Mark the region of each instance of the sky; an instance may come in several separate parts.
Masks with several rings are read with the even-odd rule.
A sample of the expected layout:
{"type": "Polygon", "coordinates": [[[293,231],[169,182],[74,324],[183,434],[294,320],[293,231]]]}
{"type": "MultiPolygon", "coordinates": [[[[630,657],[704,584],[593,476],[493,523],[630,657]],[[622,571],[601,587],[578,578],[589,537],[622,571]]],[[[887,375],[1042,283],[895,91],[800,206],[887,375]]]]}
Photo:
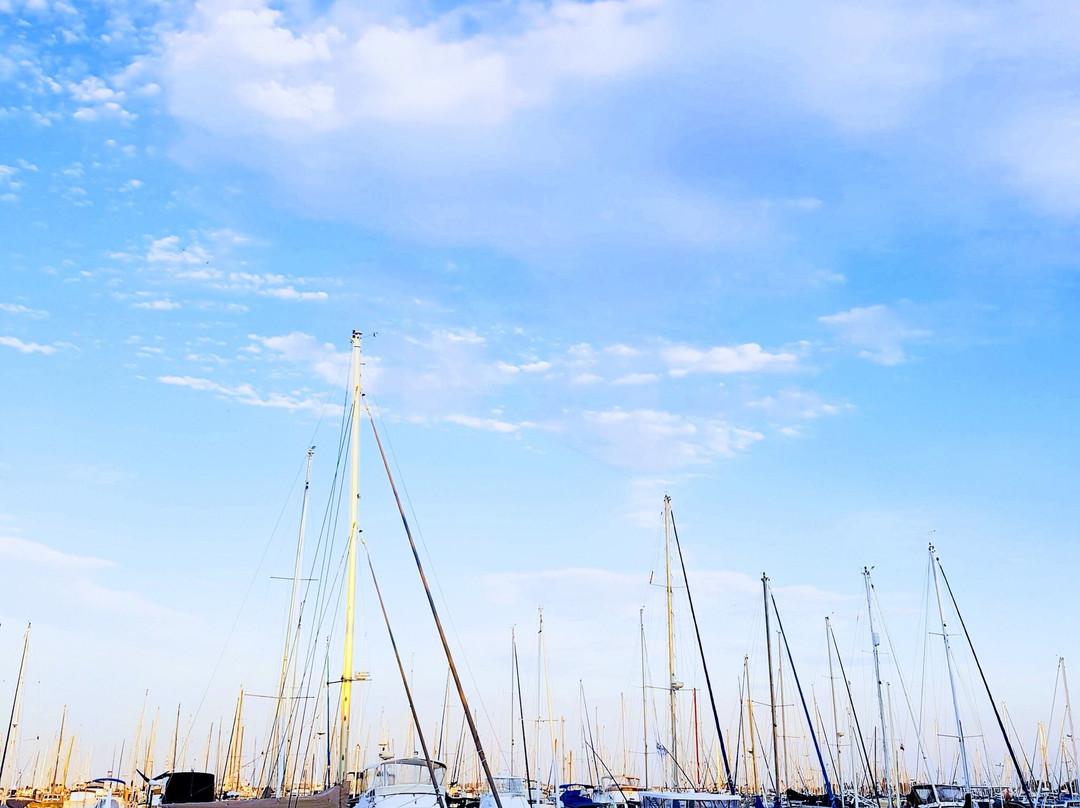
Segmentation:
{"type": "MultiPolygon", "coordinates": [[[[936,544],[991,682],[1032,754],[1038,720],[1059,746],[1063,712],[1055,668],[1076,658],[1073,583],[1080,568],[1077,545],[1077,216],[1080,212],[1080,8],[1076,4],[681,0],[168,2],[0,0],[0,710],[9,710],[26,623],[33,623],[18,752],[22,768],[56,736],[65,704],[88,773],[111,768],[143,709],[176,715],[194,756],[211,723],[231,715],[238,688],[269,692],[277,678],[307,447],[315,445],[310,532],[321,535],[337,454],[351,330],[364,332],[364,379],[428,560],[500,766],[508,756],[510,627],[521,633],[526,695],[537,698],[536,610],[542,605],[555,711],[576,726],[584,690],[618,755],[619,698],[641,699],[638,616],[644,606],[652,679],[664,681],[661,522],[662,496],[671,494],[724,716],[735,716],[744,653],[757,695],[765,679],[759,576],[770,575],[797,663],[823,700],[828,686],[823,618],[831,615],[867,716],[873,697],[862,573],[869,566],[897,647],[883,675],[893,686],[923,680],[926,711],[950,722],[942,658],[927,650],[927,543],[936,544]]],[[[361,516],[425,715],[439,723],[446,670],[369,433],[364,434],[361,516]]],[[[406,709],[367,579],[362,579],[359,655],[373,676],[364,693],[363,737],[404,733],[406,709]]],[[[1001,754],[963,637],[954,636],[969,720],[983,722],[991,758],[1001,754]]],[[[685,606],[678,597],[678,666],[700,687],[685,606]]]]}

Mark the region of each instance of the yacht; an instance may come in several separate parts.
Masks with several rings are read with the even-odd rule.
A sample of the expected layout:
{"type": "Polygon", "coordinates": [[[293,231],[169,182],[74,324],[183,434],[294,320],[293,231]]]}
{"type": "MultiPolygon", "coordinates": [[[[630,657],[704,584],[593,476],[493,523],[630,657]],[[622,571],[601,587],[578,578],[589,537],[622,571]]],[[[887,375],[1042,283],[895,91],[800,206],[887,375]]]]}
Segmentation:
{"type": "Polygon", "coordinates": [[[431,765],[435,773],[435,781],[433,783],[427,760],[420,758],[412,757],[382,760],[364,769],[359,776],[356,788],[358,796],[356,808],[440,808],[440,795],[444,793],[446,765],[433,760],[431,765]]]}

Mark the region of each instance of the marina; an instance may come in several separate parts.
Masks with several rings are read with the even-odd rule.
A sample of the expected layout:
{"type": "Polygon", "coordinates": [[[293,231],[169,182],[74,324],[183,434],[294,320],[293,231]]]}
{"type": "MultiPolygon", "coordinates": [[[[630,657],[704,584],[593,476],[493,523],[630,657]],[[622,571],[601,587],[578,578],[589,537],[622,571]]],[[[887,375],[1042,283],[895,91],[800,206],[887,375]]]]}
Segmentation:
{"type": "Polygon", "coordinates": [[[1080,0],[221,0],[0,0],[0,808],[1080,808],[1080,755],[1071,700],[1080,654],[1080,0]]]}
{"type": "Polygon", "coordinates": [[[872,655],[873,692],[857,692],[847,674],[830,617],[823,615],[827,655],[827,696],[803,685],[771,581],[761,575],[760,626],[764,648],[752,662],[756,678],[766,665],[767,701],[759,701],[762,684],[751,682],[751,655],[743,655],[734,712],[730,688],[715,689],[705,640],[718,626],[700,620],[670,496],[665,495],[658,512],[662,579],[653,572],[648,583],[661,594],[666,674],[657,686],[647,643],[646,606],[640,607],[637,718],[621,693],[618,743],[598,741],[601,724],[612,719],[590,711],[583,682],[579,684],[579,726],[552,712],[542,606],[539,612],[534,682],[523,682],[516,631],[512,630],[510,708],[505,731],[487,739],[496,756],[490,758],[471,698],[490,710],[491,694],[473,693],[460,673],[362,380],[362,335],[352,332],[347,403],[343,408],[336,480],[345,480],[328,507],[344,507],[348,527],[339,553],[320,537],[317,559],[304,555],[315,447],[308,448],[277,693],[260,699],[263,717],[241,688],[228,736],[212,727],[202,763],[180,749],[181,709],[177,711],[166,771],[156,757],[157,718],[144,741],[142,715],[131,747],[124,738],[107,772],[76,771],[66,709],[56,739],[44,750],[20,739],[21,699],[33,628],[26,627],[0,768],[7,808],[134,808],[139,805],[214,808],[684,808],[749,808],[811,806],[898,808],[1071,808],[1080,802],[1065,659],[1057,666],[1064,711],[1057,708],[1057,681],[1049,720],[1037,724],[1037,749],[1026,751],[1003,703],[996,700],[936,548],[928,545],[923,623],[940,641],[950,708],[931,717],[917,696],[925,692],[929,656],[924,658],[919,692],[898,664],[887,670],[881,657],[899,662],[868,566],[861,571],[867,621],[861,652],[872,655]],[[446,685],[441,717],[422,716],[362,527],[360,446],[366,426],[403,534],[402,557],[419,575],[412,599],[426,603],[445,657],[446,685]],[[352,703],[370,677],[354,667],[357,584],[362,574],[378,602],[368,634],[385,631],[402,690],[391,710],[409,709],[404,727],[388,725],[376,747],[358,743],[352,703]],[[964,730],[971,695],[982,695],[1000,733],[995,740],[964,730]],[[342,611],[341,675],[330,679],[334,609],[342,611]],[[335,591],[320,586],[319,568],[339,582],[335,591]],[[525,709],[525,690],[535,692],[535,713],[525,709]],[[252,735],[266,717],[270,725],[261,742],[252,735]],[[451,749],[452,712],[461,726],[451,749]],[[677,637],[693,638],[692,648],[677,648],[677,637]],[[969,701],[957,696],[960,676],[969,701]],[[705,687],[686,687],[687,674],[705,687]],[[687,618],[689,633],[676,622],[687,618]]]}

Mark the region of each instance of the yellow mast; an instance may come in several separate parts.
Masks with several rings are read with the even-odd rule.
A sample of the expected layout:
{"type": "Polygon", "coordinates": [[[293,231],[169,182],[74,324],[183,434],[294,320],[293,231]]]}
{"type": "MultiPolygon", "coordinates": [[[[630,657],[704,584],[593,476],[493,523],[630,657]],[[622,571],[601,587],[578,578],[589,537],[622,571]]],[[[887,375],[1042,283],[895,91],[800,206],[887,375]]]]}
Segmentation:
{"type": "Polygon", "coordinates": [[[671,768],[672,788],[678,788],[679,774],[677,755],[677,703],[676,694],[681,685],[675,678],[673,599],[670,548],[670,496],[664,495],[664,524],[666,591],[669,679],[670,722],[671,728],[669,756],[672,764],[671,768]]]}
{"type": "Polygon", "coordinates": [[[350,747],[351,687],[354,676],[353,667],[353,643],[358,531],[359,467],[359,451],[361,380],[361,333],[353,330],[351,339],[352,347],[352,373],[351,474],[349,507],[350,513],[350,523],[348,555],[346,609],[341,698],[341,718],[339,748],[339,781],[344,779],[348,771],[348,755],[350,747]]]}
{"type": "Polygon", "coordinates": [[[759,791],[759,780],[756,755],[756,748],[750,688],[750,682],[748,664],[748,656],[744,656],[744,675],[746,680],[747,690],[747,704],[748,738],[749,740],[748,749],[750,757],[751,767],[750,772],[752,776],[751,789],[751,793],[757,794],[759,791]]]}

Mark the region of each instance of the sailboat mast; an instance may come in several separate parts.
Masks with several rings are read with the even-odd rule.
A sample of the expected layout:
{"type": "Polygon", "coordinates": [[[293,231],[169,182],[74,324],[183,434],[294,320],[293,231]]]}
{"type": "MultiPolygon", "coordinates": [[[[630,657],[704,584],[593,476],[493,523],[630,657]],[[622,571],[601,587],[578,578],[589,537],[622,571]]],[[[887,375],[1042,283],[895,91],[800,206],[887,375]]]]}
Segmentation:
{"type": "Polygon", "coordinates": [[[747,698],[746,702],[748,731],[748,750],[750,758],[750,772],[753,776],[750,785],[750,791],[755,794],[759,793],[759,781],[757,763],[757,752],[755,736],[748,664],[748,656],[744,654],[744,672],[747,688],[747,698]]]}
{"type": "Polygon", "coordinates": [[[353,331],[351,336],[352,350],[352,372],[351,449],[350,465],[351,469],[349,506],[350,522],[348,550],[345,628],[340,711],[341,719],[338,758],[338,779],[343,781],[347,773],[350,741],[351,698],[352,694],[354,621],[358,535],[359,467],[359,447],[361,404],[361,332],[353,331]]]}
{"type": "Polygon", "coordinates": [[[54,786],[58,784],[57,779],[59,775],[59,763],[62,750],[66,720],[66,705],[64,705],[58,743],[51,783],[54,786]]]}
{"type": "Polygon", "coordinates": [[[278,694],[274,723],[274,739],[277,749],[277,763],[278,769],[276,783],[278,796],[282,796],[285,779],[286,757],[282,730],[283,712],[286,682],[291,652],[293,624],[298,595],[303,556],[303,550],[311,475],[312,459],[315,447],[311,445],[307,452],[306,469],[297,547],[286,627],[278,694]]]}
{"type": "Polygon", "coordinates": [[[780,806],[780,784],[779,755],[777,731],[778,727],[777,723],[775,689],[774,685],[771,634],[769,615],[768,590],[768,577],[763,573],[762,577],[765,631],[766,637],[770,703],[772,743],[774,764],[773,768],[774,780],[774,805],[780,806]]]}
{"type": "Polygon", "coordinates": [[[472,737],[478,761],[491,791],[497,808],[502,808],[502,802],[480,739],[475,718],[469,708],[467,698],[458,673],[434,599],[394,481],[370,408],[365,407],[377,446],[412,553],[440,639],[472,737]]]}
{"type": "MultiPolygon", "coordinates": [[[[1067,680],[1065,662],[1064,657],[1060,657],[1059,664],[1060,664],[1069,725],[1069,731],[1072,748],[1072,752],[1074,769],[1080,765],[1077,758],[1076,741],[1071,704],[1067,680]]],[[[1070,792],[1075,793],[1074,786],[1070,783],[1070,792]]]]}
{"type": "Polygon", "coordinates": [[[677,700],[676,695],[679,684],[675,677],[673,599],[670,546],[670,496],[664,495],[664,525],[666,593],[669,683],[669,702],[671,735],[669,754],[672,764],[671,768],[672,788],[678,788],[678,778],[679,770],[677,756],[677,700]]]}
{"type": "Polygon", "coordinates": [[[644,622],[643,618],[644,606],[639,609],[639,623],[641,654],[642,700],[642,724],[643,738],[644,770],[643,785],[647,790],[649,785],[648,766],[649,753],[648,730],[647,695],[646,660],[646,652],[644,622]]]}
{"type": "MultiPolygon", "coordinates": [[[[883,764],[886,776],[887,803],[890,807],[894,805],[894,789],[892,773],[890,762],[890,747],[887,731],[885,707],[882,689],[882,682],[880,670],[879,649],[880,641],[873,624],[873,610],[871,600],[871,582],[869,569],[864,567],[864,581],[866,594],[873,653],[875,677],[877,684],[877,695],[879,706],[879,712],[883,758],[883,764]]],[[[965,759],[965,783],[970,790],[970,785],[967,781],[966,758],[965,759]]],[[[959,715],[957,717],[959,727],[959,715]]]]}
{"type": "Polygon", "coordinates": [[[938,577],[937,562],[934,546],[930,543],[929,550],[931,567],[940,616],[945,653],[946,663],[948,671],[955,718],[965,789],[970,793],[971,785],[965,741],[958,704],[949,639],[938,577]]]}
{"type": "Polygon", "coordinates": [[[843,734],[838,721],[835,681],[833,669],[832,641],[830,635],[830,618],[826,615],[825,622],[831,699],[836,751],[836,763],[835,770],[840,800],[840,804],[844,805],[844,792],[841,739],[843,734]]]}
{"type": "Polygon", "coordinates": [[[15,723],[15,716],[21,689],[30,633],[30,624],[28,624],[24,637],[24,643],[19,668],[9,721],[5,736],[4,747],[0,756],[0,789],[2,789],[3,775],[11,739],[12,729],[15,723]]]}

